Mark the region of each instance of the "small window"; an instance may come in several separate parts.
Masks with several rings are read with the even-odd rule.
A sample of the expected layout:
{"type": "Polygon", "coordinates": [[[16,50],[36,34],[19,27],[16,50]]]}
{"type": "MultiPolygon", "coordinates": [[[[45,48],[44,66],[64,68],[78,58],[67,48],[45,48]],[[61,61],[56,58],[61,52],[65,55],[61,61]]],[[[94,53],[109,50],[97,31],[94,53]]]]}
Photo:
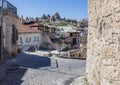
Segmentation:
{"type": "Polygon", "coordinates": [[[36,40],[36,36],[34,36],[34,41],[33,42],[37,41],[36,40]]]}
{"type": "Polygon", "coordinates": [[[26,38],[26,42],[28,42],[28,38],[26,38]]]}
{"type": "Polygon", "coordinates": [[[66,53],[66,58],[68,56],[66,53]]]}
{"type": "Polygon", "coordinates": [[[12,25],[12,45],[16,44],[16,29],[14,25],[12,25]]]}
{"type": "Polygon", "coordinates": [[[37,40],[39,43],[39,36],[37,36],[37,40]]]}
{"type": "Polygon", "coordinates": [[[20,43],[22,43],[22,37],[20,37],[20,43]]]}
{"type": "Polygon", "coordinates": [[[79,54],[79,57],[81,57],[81,54],[79,54]]]}
{"type": "Polygon", "coordinates": [[[75,57],[74,53],[73,56],[74,57],[75,57]]]}
{"type": "Polygon", "coordinates": [[[29,37],[29,42],[31,42],[31,37],[29,37]]]}

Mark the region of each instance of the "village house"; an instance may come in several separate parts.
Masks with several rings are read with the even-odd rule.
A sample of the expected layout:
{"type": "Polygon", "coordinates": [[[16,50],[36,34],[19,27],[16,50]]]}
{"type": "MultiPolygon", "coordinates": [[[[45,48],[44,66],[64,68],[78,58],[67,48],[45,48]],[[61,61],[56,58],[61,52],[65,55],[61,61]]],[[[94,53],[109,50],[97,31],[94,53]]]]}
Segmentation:
{"type": "MultiPolygon", "coordinates": [[[[4,35],[3,40],[3,55],[5,56],[10,55],[15,56],[17,52],[18,46],[17,42],[18,44],[18,28],[17,30],[18,27],[19,19],[17,15],[17,8],[7,1],[5,1],[4,4],[5,5],[3,11],[3,37],[4,35]]],[[[0,9],[1,11],[1,7],[0,9]]]]}
{"type": "Polygon", "coordinates": [[[19,39],[18,43],[19,47],[22,51],[34,51],[39,49],[41,43],[42,35],[41,37],[41,32],[38,27],[34,27],[39,24],[35,23],[29,23],[27,24],[19,24],[18,29],[19,27],[19,39]]]}
{"type": "Polygon", "coordinates": [[[72,46],[70,47],[74,49],[75,48],[79,48],[80,46],[80,44],[87,44],[87,28],[80,28],[76,27],[72,26],[74,27],[70,26],[60,26],[62,27],[57,27],[56,30],[56,35],[62,36],[61,37],[65,40],[63,41],[67,44],[70,44],[72,46]]]}
{"type": "Polygon", "coordinates": [[[53,49],[54,47],[52,44],[51,39],[49,38],[53,37],[55,32],[54,33],[55,28],[46,26],[46,25],[41,24],[34,21],[24,22],[24,19],[22,18],[20,18],[21,24],[20,22],[18,29],[19,27],[19,40],[18,45],[19,43],[19,48],[23,51],[30,51],[34,50],[33,51],[42,49],[46,49],[47,50],[49,46],[49,49],[53,49]]]}
{"type": "Polygon", "coordinates": [[[59,38],[58,39],[60,38],[61,43],[58,42],[57,49],[51,52],[54,56],[55,55],[62,57],[71,58],[77,58],[84,59],[86,58],[86,54],[87,50],[86,51],[87,45],[86,46],[87,42],[87,28],[82,28],[78,30],[78,28],[73,26],[74,27],[70,26],[60,26],[56,28],[56,32],[55,30],[57,36],[55,36],[59,38]]]}

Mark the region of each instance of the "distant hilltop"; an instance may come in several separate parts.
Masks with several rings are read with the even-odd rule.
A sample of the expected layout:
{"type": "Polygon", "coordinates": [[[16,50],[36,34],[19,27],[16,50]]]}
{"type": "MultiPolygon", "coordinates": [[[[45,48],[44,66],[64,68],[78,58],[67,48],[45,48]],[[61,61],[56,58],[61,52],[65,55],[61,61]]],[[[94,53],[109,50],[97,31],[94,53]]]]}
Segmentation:
{"type": "Polygon", "coordinates": [[[34,17],[27,17],[24,19],[22,15],[21,18],[21,23],[31,22],[32,21],[44,24],[49,25],[62,26],[72,25],[77,26],[84,28],[84,27],[88,27],[88,20],[86,19],[79,20],[75,19],[67,19],[64,17],[63,19],[57,11],[56,13],[54,13],[51,17],[48,13],[47,15],[45,14],[44,14],[40,17],[32,18],[34,17]]]}

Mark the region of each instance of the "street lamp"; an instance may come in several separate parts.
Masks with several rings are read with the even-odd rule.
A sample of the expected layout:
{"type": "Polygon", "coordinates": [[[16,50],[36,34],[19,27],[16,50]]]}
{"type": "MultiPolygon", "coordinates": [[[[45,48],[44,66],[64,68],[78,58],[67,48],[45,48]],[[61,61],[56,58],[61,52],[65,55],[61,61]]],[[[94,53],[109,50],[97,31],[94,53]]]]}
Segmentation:
{"type": "Polygon", "coordinates": [[[4,0],[2,0],[1,13],[1,20],[0,24],[1,22],[0,31],[0,41],[1,39],[0,44],[0,60],[3,60],[3,8],[4,0]]]}

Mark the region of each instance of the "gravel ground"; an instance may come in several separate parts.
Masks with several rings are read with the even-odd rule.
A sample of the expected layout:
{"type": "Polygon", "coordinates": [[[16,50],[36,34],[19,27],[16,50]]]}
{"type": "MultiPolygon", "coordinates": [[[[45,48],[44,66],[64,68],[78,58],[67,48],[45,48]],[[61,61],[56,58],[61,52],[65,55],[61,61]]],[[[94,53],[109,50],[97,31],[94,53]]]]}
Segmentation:
{"type": "Polygon", "coordinates": [[[69,59],[60,58],[54,57],[49,57],[51,58],[46,57],[42,57],[34,54],[25,53],[21,53],[14,59],[6,61],[6,64],[10,65],[11,67],[8,68],[13,68],[11,69],[13,70],[9,69],[8,70],[4,79],[5,80],[0,81],[0,85],[69,85],[69,83],[71,83],[73,79],[77,78],[81,76],[84,76],[85,74],[86,61],[85,60],[69,59]],[[15,66],[20,66],[16,68],[15,67],[15,66]],[[14,65],[14,69],[13,67],[14,65]]]}

